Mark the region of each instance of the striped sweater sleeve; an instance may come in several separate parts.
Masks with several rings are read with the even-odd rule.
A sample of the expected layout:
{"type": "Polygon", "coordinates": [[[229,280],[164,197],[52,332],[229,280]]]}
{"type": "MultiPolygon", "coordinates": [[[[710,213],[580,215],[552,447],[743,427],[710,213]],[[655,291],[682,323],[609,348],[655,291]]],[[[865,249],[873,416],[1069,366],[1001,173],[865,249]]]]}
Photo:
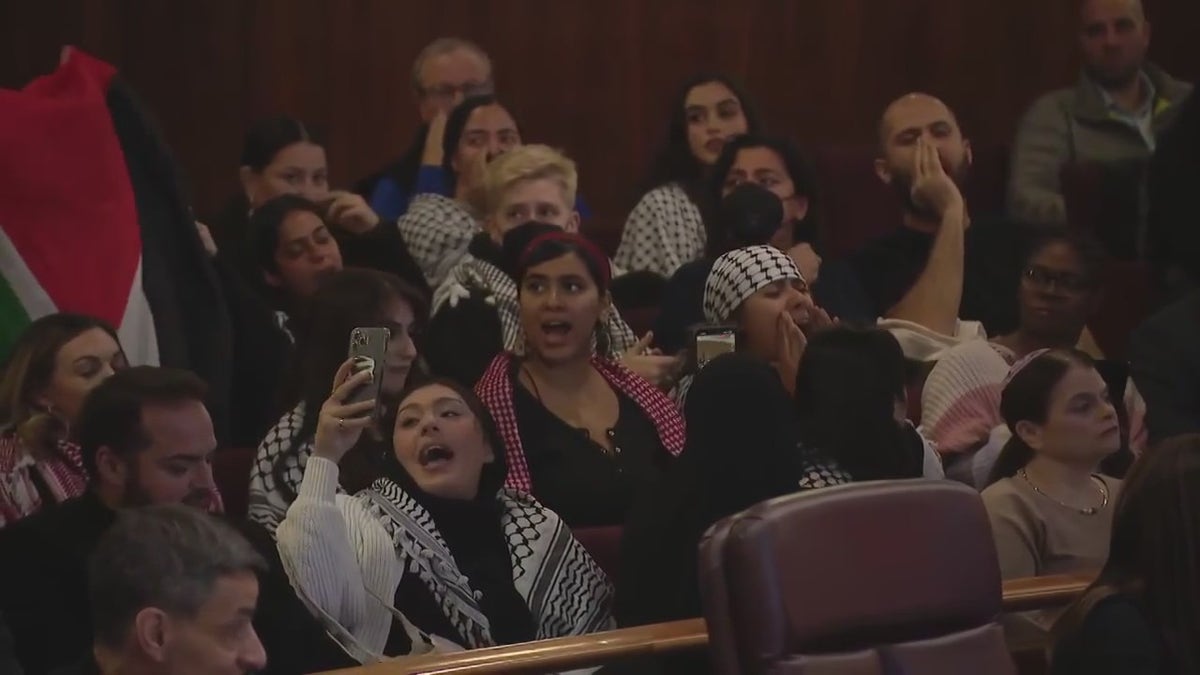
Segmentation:
{"type": "Polygon", "coordinates": [[[357,498],[337,494],[338,465],[326,459],[314,456],[308,461],[298,495],[277,530],[279,551],[288,575],[301,597],[338,632],[346,632],[373,654],[382,655],[391,625],[390,607],[402,572],[395,550],[384,528],[357,498]]]}
{"type": "Polygon", "coordinates": [[[922,392],[922,427],[939,452],[945,455],[970,450],[986,441],[992,429],[1001,423],[999,412],[1002,385],[1009,371],[1009,364],[991,344],[984,340],[972,340],[959,345],[944,353],[928,376],[922,392]]]}

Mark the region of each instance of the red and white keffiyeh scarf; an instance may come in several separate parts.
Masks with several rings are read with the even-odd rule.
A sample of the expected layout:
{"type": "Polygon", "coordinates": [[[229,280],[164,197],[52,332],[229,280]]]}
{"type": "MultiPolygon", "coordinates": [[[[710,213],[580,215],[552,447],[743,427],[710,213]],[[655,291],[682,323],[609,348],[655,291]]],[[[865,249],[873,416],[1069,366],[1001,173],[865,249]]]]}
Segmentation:
{"type": "MultiPolygon", "coordinates": [[[[515,355],[501,352],[492,362],[476,386],[475,391],[492,415],[506,447],[508,472],[505,484],[508,488],[525,492],[532,492],[532,483],[520,436],[514,401],[514,384],[510,372],[515,355]]],[[[630,398],[654,422],[661,444],[670,455],[676,456],[683,450],[685,438],[685,423],[673,401],[644,379],[617,362],[595,356],[591,360],[592,365],[614,389],[630,398]]]]}

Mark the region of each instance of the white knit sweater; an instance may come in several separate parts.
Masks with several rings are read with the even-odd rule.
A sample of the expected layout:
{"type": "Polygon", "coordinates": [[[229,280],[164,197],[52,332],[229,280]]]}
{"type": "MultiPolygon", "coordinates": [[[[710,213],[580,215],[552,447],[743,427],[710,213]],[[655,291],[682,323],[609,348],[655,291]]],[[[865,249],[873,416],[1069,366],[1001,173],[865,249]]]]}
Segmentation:
{"type": "Polygon", "coordinates": [[[381,523],[370,514],[362,502],[350,496],[337,493],[339,470],[337,464],[321,457],[313,456],[308,459],[298,494],[276,532],[280,555],[293,585],[313,610],[342,629],[375,659],[382,656],[392,622],[390,607],[403,571],[393,543],[381,523]]]}

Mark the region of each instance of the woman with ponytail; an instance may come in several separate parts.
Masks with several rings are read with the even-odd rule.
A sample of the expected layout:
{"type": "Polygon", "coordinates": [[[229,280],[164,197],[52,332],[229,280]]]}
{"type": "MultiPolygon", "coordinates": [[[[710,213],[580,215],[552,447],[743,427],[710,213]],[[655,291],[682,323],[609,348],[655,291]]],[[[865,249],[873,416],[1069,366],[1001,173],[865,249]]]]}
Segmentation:
{"type": "Polygon", "coordinates": [[[1104,381],[1089,356],[1076,350],[1042,350],[1017,363],[1001,395],[1001,414],[1012,435],[994,465],[989,484],[982,496],[990,517],[1003,579],[1008,579],[1098,570],[1108,555],[1114,508],[1122,482],[1100,473],[1106,459],[1128,453],[1122,440],[1121,425],[1104,381]]]}
{"type": "Polygon", "coordinates": [[[78,446],[71,441],[71,426],[87,394],[102,381],[127,364],[115,330],[105,322],[88,316],[62,313],[44,316],[31,323],[16,341],[0,376],[0,528],[46,508],[84,493],[87,482],[78,446]]]}

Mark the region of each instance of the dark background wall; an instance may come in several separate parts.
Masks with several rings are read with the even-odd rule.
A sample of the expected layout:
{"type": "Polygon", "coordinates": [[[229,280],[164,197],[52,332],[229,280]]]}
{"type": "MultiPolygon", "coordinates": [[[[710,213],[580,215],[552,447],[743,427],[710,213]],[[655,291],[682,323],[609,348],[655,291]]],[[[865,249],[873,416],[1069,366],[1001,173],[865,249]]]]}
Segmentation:
{"type": "MultiPolygon", "coordinates": [[[[749,87],[771,128],[809,145],[870,142],[875,119],[885,101],[908,90],[930,90],[952,104],[976,144],[1008,143],[1019,114],[1038,93],[1073,82],[1077,75],[1076,0],[0,0],[0,87],[18,87],[55,66],[61,44],[74,44],[115,64],[151,104],[190,178],[200,212],[214,210],[234,190],[241,135],[249,119],[286,111],[324,132],[334,183],[344,187],[399,154],[413,135],[417,118],[410,86],[411,59],[434,36],[459,35],[477,40],[493,55],[500,94],[513,110],[529,139],[563,147],[581,163],[583,190],[607,227],[620,224],[636,196],[635,187],[665,129],[668,102],[679,81],[698,70],[719,69],[740,77],[749,87]]],[[[1151,57],[1178,77],[1200,78],[1200,49],[1196,43],[1200,4],[1194,0],[1146,0],[1154,31],[1151,57]]]]}

